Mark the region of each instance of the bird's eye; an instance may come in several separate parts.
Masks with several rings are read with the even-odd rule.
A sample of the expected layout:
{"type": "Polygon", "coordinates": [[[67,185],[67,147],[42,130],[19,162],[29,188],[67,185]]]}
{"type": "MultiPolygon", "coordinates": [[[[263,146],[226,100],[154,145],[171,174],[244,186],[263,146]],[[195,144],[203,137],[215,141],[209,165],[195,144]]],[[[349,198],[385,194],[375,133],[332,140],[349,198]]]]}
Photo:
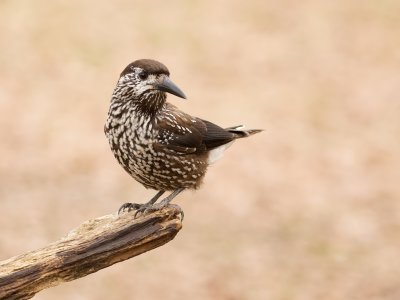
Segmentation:
{"type": "Polygon", "coordinates": [[[139,72],[139,78],[142,80],[144,80],[148,78],[148,73],[144,71],[143,70],[140,74],[139,72]]]}

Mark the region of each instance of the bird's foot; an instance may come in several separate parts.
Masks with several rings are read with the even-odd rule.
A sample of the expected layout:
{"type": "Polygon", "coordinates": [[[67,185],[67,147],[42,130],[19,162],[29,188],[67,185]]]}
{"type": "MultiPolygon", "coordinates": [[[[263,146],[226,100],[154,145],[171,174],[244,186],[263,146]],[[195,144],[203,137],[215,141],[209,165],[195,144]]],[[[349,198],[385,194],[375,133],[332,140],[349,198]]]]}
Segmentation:
{"type": "Polygon", "coordinates": [[[157,208],[154,208],[154,204],[144,204],[137,208],[134,214],[134,218],[136,218],[140,215],[143,215],[148,213],[153,212],[157,210],[157,208]]]}
{"type": "Polygon", "coordinates": [[[138,210],[141,206],[142,208],[143,204],[133,203],[128,202],[126,203],[125,203],[120,207],[118,211],[118,215],[126,211],[130,212],[132,210],[138,210]]]}
{"type": "Polygon", "coordinates": [[[182,222],[184,217],[184,213],[183,211],[178,205],[160,202],[160,203],[155,204],[151,205],[142,205],[138,208],[136,210],[134,214],[134,218],[136,218],[140,215],[143,215],[160,210],[166,207],[174,207],[176,211],[177,210],[180,215],[181,219],[182,222]]]}
{"type": "Polygon", "coordinates": [[[140,215],[160,210],[165,207],[170,206],[174,207],[176,211],[180,214],[182,221],[184,217],[184,214],[181,208],[177,205],[170,204],[171,200],[177,195],[185,189],[179,188],[172,193],[167,197],[162,200],[161,202],[156,204],[156,202],[159,198],[165,191],[159,191],[151,200],[146,203],[142,204],[132,203],[126,203],[121,206],[118,211],[118,215],[125,211],[135,210],[134,217],[135,218],[140,215]]]}

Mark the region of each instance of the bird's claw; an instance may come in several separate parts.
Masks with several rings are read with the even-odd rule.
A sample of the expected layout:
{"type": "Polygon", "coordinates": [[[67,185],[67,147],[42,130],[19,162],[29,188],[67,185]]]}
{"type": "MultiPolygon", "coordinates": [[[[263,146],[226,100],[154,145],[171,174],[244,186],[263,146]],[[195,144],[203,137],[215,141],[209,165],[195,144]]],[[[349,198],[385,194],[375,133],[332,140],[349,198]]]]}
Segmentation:
{"type": "Polygon", "coordinates": [[[127,202],[129,203],[125,203],[119,208],[118,213],[118,215],[126,211],[131,212],[129,211],[135,210],[134,216],[135,220],[139,215],[143,215],[152,212],[160,210],[165,207],[169,206],[173,206],[178,212],[180,214],[181,220],[182,222],[184,218],[184,213],[180,206],[174,204],[164,203],[160,203],[151,205],[145,204],[131,203],[127,202]]]}
{"type": "Polygon", "coordinates": [[[181,219],[182,222],[184,218],[184,213],[180,206],[173,204],[166,203],[160,202],[161,203],[154,204],[150,206],[143,206],[138,209],[137,210],[134,215],[135,218],[140,215],[160,210],[166,207],[174,207],[176,211],[177,210],[180,215],[181,219]]]}
{"type": "Polygon", "coordinates": [[[135,210],[139,209],[142,205],[143,204],[133,203],[128,202],[126,203],[125,203],[120,207],[118,211],[118,215],[126,211],[130,212],[131,210],[135,210]]]}
{"type": "Polygon", "coordinates": [[[144,214],[158,210],[158,209],[150,205],[146,205],[144,204],[137,208],[135,213],[134,214],[134,218],[136,218],[140,215],[144,214]]]}

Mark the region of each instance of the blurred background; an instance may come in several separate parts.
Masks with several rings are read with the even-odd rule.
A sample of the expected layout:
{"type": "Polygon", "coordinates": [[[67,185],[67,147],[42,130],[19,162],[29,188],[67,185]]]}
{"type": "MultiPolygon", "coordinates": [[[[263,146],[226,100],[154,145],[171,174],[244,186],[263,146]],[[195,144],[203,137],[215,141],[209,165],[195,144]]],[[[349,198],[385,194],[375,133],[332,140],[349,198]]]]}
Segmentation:
{"type": "Polygon", "coordinates": [[[66,234],[85,220],[114,212],[126,201],[145,202],[156,192],[145,189],[127,175],[112,156],[103,129],[111,94],[120,73],[127,64],[139,58],[155,58],[168,66],[173,80],[188,95],[188,102],[171,96],[169,100],[185,111],[226,127],[244,123],[249,128],[264,128],[263,133],[238,142],[226,152],[224,158],[209,169],[203,187],[195,192],[185,192],[174,201],[185,210],[184,228],[173,241],[162,247],[84,278],[39,293],[35,299],[338,299],[400,299],[400,36],[399,1],[289,1],[86,1],[2,0],[0,4],[0,260],[44,246],[66,234]]]}

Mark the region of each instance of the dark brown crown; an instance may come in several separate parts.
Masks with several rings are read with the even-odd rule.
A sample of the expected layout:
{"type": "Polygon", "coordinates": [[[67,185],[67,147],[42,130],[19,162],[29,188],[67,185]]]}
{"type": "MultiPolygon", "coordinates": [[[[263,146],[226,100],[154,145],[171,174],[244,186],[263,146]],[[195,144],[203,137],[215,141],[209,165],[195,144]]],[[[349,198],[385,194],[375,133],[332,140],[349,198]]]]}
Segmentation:
{"type": "Polygon", "coordinates": [[[141,59],[133,62],[128,65],[123,71],[120,76],[123,76],[127,74],[132,73],[134,68],[138,67],[144,70],[150,74],[164,74],[169,76],[169,71],[165,65],[157,61],[150,59],[141,59]]]}

